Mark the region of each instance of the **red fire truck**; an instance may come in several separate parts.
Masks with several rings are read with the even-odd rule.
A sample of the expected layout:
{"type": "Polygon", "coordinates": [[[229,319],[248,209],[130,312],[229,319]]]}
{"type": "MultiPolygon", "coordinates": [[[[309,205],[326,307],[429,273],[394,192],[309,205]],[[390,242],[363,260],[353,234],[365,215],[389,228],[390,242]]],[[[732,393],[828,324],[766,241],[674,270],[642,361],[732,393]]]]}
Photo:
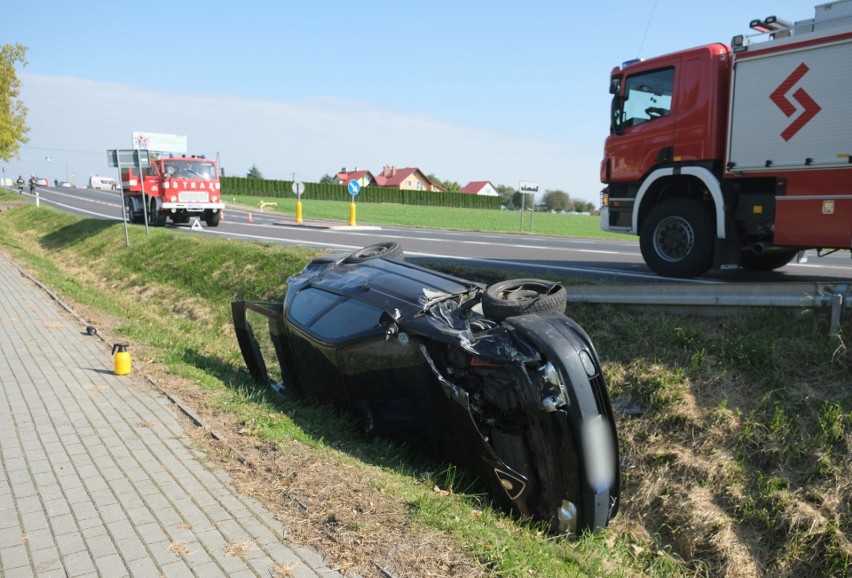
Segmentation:
{"type": "Polygon", "coordinates": [[[784,266],[804,249],[817,249],[820,255],[852,247],[852,109],[848,104],[852,83],[852,0],[843,0],[817,6],[814,19],[790,23],[774,16],[750,22],[755,36],[735,36],[730,45],[712,44],[646,60],[628,62],[614,69],[610,77],[611,127],[601,166],[602,196],[601,226],[604,230],[638,234],[643,259],[659,275],[686,278],[700,275],[712,269],[772,270],[784,266]]]}
{"type": "Polygon", "coordinates": [[[139,170],[132,168],[122,168],[122,188],[124,193],[126,218],[131,222],[143,223],[147,215],[148,223],[153,226],[164,226],[169,218],[175,223],[187,223],[193,215],[204,220],[209,227],[218,226],[224,205],[221,199],[218,167],[215,161],[207,159],[203,156],[173,156],[155,158],[152,154],[149,168],[143,169],[144,179],[139,179],[139,170]]]}

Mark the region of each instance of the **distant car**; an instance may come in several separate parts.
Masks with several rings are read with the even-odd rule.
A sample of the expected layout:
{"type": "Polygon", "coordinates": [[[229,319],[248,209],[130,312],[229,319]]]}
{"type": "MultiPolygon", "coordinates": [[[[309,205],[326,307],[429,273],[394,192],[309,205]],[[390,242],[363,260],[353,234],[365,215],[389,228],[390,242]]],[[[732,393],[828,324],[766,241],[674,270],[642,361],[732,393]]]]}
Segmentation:
{"type": "Polygon", "coordinates": [[[364,432],[420,445],[439,459],[445,459],[476,476],[496,502],[524,518],[546,522],[554,533],[576,534],[603,528],[619,509],[620,471],[616,425],[599,358],[587,333],[565,314],[566,290],[555,282],[525,279],[506,281],[488,287],[406,262],[398,243],[382,243],[345,254],[318,257],[287,281],[288,289],[283,302],[231,301],[237,339],[251,376],[260,383],[270,383],[268,368],[280,367],[283,384],[308,400],[330,403],[350,413],[364,432]]]}
{"type": "Polygon", "coordinates": [[[63,181],[59,183],[59,185],[60,187],[71,188],[72,186],[70,182],[66,181],[63,181]]]}
{"type": "Polygon", "coordinates": [[[43,177],[36,177],[35,182],[36,186],[49,186],[49,182],[47,178],[43,177]]]}

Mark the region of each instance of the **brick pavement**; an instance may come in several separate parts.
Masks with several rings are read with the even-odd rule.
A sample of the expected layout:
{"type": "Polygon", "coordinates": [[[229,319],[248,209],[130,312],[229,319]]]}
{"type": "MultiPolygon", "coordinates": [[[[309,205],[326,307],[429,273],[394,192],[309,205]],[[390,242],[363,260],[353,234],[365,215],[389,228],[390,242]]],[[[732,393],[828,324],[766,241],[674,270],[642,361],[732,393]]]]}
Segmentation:
{"type": "Polygon", "coordinates": [[[0,575],[6,578],[100,576],[178,577],[191,576],[343,578],[310,549],[287,542],[282,526],[259,502],[237,493],[225,472],[208,468],[201,462],[170,402],[137,376],[114,376],[111,351],[100,339],[87,335],[81,322],[61,308],[49,295],[21,273],[6,257],[0,256],[0,575]]]}

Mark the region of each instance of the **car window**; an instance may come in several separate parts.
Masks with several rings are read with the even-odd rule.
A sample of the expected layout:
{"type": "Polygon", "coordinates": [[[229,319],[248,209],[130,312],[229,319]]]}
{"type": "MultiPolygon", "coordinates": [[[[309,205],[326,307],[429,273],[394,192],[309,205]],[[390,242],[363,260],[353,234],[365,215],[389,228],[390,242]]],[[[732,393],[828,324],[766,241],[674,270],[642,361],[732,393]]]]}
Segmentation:
{"type": "Polygon", "coordinates": [[[339,303],[334,307],[326,312],[309,327],[309,331],[324,339],[333,340],[356,336],[378,328],[382,310],[354,299],[350,299],[339,303]]]}
{"type": "Polygon", "coordinates": [[[306,326],[308,325],[321,314],[336,303],[341,301],[346,298],[341,296],[314,288],[307,288],[297,294],[288,309],[287,313],[290,319],[299,325],[306,326]]]}

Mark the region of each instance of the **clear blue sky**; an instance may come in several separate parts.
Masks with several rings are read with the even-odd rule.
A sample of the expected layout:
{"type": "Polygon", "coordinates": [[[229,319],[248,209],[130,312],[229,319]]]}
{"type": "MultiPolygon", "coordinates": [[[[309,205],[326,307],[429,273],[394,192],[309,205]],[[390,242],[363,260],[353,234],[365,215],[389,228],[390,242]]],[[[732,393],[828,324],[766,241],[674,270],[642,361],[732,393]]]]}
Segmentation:
{"type": "Polygon", "coordinates": [[[37,174],[84,184],[90,174],[112,174],[106,164],[106,149],[129,148],[132,130],[187,135],[190,151],[219,157],[226,174],[243,176],[254,163],[265,177],[314,181],[345,166],[380,172],[383,165],[415,166],[442,179],[465,183],[480,180],[517,187],[519,180],[539,181],[543,189],[561,189],[575,198],[597,202],[599,161],[608,127],[608,76],[613,66],[633,57],[649,57],[711,42],[729,42],[733,35],[748,32],[749,20],[774,15],[796,21],[813,17],[815,2],[783,0],[692,2],[652,0],[585,2],[551,1],[505,2],[501,1],[359,2],[117,2],[11,1],[3,5],[1,42],[27,45],[28,65],[18,70],[31,133],[19,159],[4,164],[5,176],[37,174]]]}

